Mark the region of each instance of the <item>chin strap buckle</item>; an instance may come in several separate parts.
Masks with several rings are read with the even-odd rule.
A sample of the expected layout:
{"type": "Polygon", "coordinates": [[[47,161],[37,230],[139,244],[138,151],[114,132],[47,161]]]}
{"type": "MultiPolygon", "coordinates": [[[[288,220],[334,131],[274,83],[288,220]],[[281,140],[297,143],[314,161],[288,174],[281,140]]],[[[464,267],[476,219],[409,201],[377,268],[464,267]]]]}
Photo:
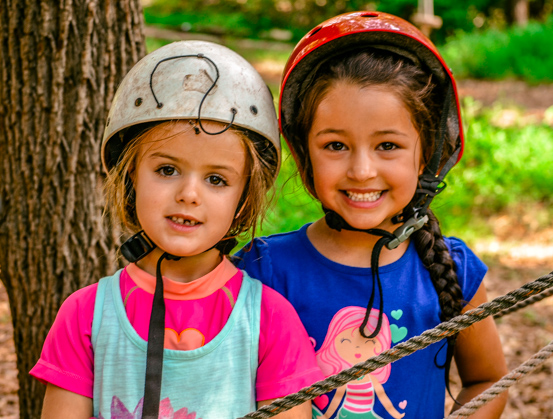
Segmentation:
{"type": "Polygon", "coordinates": [[[156,246],[146,234],[143,230],[134,235],[121,245],[121,252],[126,259],[130,262],[133,263],[138,261],[144,257],[153,250],[156,246]]]}
{"type": "Polygon", "coordinates": [[[385,246],[390,250],[397,248],[401,243],[405,241],[416,231],[422,228],[429,220],[428,215],[425,215],[419,218],[417,212],[412,217],[407,220],[404,224],[393,232],[395,238],[390,241],[385,246]]]}

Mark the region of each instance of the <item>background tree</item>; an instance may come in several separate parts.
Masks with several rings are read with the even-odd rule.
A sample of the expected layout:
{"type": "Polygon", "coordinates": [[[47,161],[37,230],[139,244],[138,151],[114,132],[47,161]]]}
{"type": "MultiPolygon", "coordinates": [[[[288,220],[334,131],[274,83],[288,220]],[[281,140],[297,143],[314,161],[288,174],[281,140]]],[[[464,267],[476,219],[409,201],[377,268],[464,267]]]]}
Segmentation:
{"type": "MultiPolygon", "coordinates": [[[[194,32],[234,37],[259,38],[263,39],[270,38],[275,32],[271,30],[275,28],[287,30],[292,41],[296,42],[311,29],[323,21],[335,15],[351,11],[364,10],[372,10],[385,11],[411,21],[417,10],[419,0],[186,0],[148,0],[145,4],[145,16],[148,23],[194,32]]],[[[444,43],[447,37],[454,35],[459,30],[466,32],[490,28],[504,29],[514,23],[523,24],[529,20],[546,21],[553,11],[553,0],[459,0],[455,2],[448,0],[433,0],[434,13],[444,21],[440,30],[433,30],[431,36],[434,42],[444,43]]]]}
{"type": "Polygon", "coordinates": [[[115,248],[118,238],[117,232],[111,231],[102,218],[101,167],[99,152],[107,110],[119,81],[132,65],[145,54],[142,11],[139,0],[0,0],[0,276],[8,294],[13,321],[20,389],[19,393],[21,418],[40,418],[44,386],[29,376],[28,372],[38,359],[44,339],[62,301],[72,292],[113,271],[116,265],[115,248]]]}

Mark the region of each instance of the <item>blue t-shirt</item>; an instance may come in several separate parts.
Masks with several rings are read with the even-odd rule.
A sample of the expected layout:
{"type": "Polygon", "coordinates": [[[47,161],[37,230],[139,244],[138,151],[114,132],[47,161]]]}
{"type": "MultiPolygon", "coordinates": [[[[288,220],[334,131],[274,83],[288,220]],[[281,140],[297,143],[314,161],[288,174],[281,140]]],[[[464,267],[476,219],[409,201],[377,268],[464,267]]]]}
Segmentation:
{"type": "MultiPolygon", "coordinates": [[[[385,350],[440,323],[440,309],[437,295],[428,271],[423,265],[412,241],[400,260],[378,268],[382,285],[384,312],[381,332],[373,339],[363,339],[358,331],[365,314],[372,287],[371,269],[347,266],[331,261],[319,253],[307,238],[307,225],[297,231],[255,239],[250,251],[241,250],[234,257],[235,264],[277,291],[289,300],[296,309],[314,344],[319,365],[327,377],[385,350]]],[[[328,418],[393,418],[405,413],[405,418],[444,418],[445,387],[444,370],[435,366],[436,353],[438,364],[443,364],[446,352],[443,340],[353,382],[339,392],[333,392],[314,401],[320,412],[334,411],[328,418]]],[[[457,268],[457,273],[465,302],[472,300],[488,269],[462,241],[456,238],[445,238],[446,242],[457,268]]],[[[370,318],[368,333],[373,331],[378,318],[379,299],[376,295],[370,318]]]]}

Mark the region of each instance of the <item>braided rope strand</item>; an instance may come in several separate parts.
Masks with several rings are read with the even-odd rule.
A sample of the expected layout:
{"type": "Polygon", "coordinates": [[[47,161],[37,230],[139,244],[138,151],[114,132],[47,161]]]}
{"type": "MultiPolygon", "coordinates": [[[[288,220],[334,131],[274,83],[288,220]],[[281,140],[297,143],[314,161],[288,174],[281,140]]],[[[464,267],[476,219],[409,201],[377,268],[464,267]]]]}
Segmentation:
{"type": "Polygon", "coordinates": [[[513,306],[498,313],[498,314],[494,315],[494,320],[502,317],[505,315],[510,314],[521,309],[538,302],[552,295],[553,295],[553,287],[543,291],[523,301],[519,302],[513,306]]]}
{"type": "Polygon", "coordinates": [[[553,286],[553,271],[519,288],[482,305],[424,332],[423,333],[397,345],[375,357],[369,359],[337,374],[329,377],[286,397],[275,400],[274,402],[246,415],[243,419],[268,418],[313,399],[377,369],[402,358],[456,333],[489,316],[507,309],[524,300],[553,286]]]}
{"type": "Polygon", "coordinates": [[[552,341],[529,359],[518,367],[503,377],[497,382],[472,400],[464,405],[458,410],[447,417],[446,419],[456,419],[469,416],[481,407],[502,393],[526,375],[531,372],[546,361],[550,357],[553,355],[553,341],[552,341]]]}

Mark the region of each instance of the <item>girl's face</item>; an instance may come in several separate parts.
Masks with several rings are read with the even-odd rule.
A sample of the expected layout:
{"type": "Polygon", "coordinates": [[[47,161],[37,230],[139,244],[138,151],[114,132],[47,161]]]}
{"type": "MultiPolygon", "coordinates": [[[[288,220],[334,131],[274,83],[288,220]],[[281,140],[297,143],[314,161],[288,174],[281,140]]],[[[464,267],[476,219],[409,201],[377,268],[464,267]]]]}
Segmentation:
{"type": "Polygon", "coordinates": [[[351,225],[359,229],[380,228],[393,232],[394,226],[390,219],[402,211],[414,196],[419,176],[422,172],[420,138],[411,120],[411,113],[396,95],[382,87],[362,87],[340,81],[329,90],[315,112],[313,123],[308,135],[308,147],[313,169],[314,187],[319,199],[324,206],[338,213],[351,225]]]}
{"type": "MultiPolygon", "coordinates": [[[[245,186],[246,151],[239,136],[229,131],[213,136],[201,132],[197,136],[186,120],[171,125],[157,126],[151,136],[152,140],[142,144],[133,178],[136,195],[136,210],[141,227],[159,248],[176,256],[193,256],[205,251],[220,241],[228,231],[234,219],[238,204],[245,186]]],[[[208,131],[220,130],[219,126],[203,122],[208,131]]]]}
{"type": "Polygon", "coordinates": [[[358,326],[354,328],[346,329],[336,336],[334,343],[337,351],[341,358],[352,365],[356,364],[380,353],[382,349],[380,342],[375,338],[368,339],[361,336],[358,326]]]}

